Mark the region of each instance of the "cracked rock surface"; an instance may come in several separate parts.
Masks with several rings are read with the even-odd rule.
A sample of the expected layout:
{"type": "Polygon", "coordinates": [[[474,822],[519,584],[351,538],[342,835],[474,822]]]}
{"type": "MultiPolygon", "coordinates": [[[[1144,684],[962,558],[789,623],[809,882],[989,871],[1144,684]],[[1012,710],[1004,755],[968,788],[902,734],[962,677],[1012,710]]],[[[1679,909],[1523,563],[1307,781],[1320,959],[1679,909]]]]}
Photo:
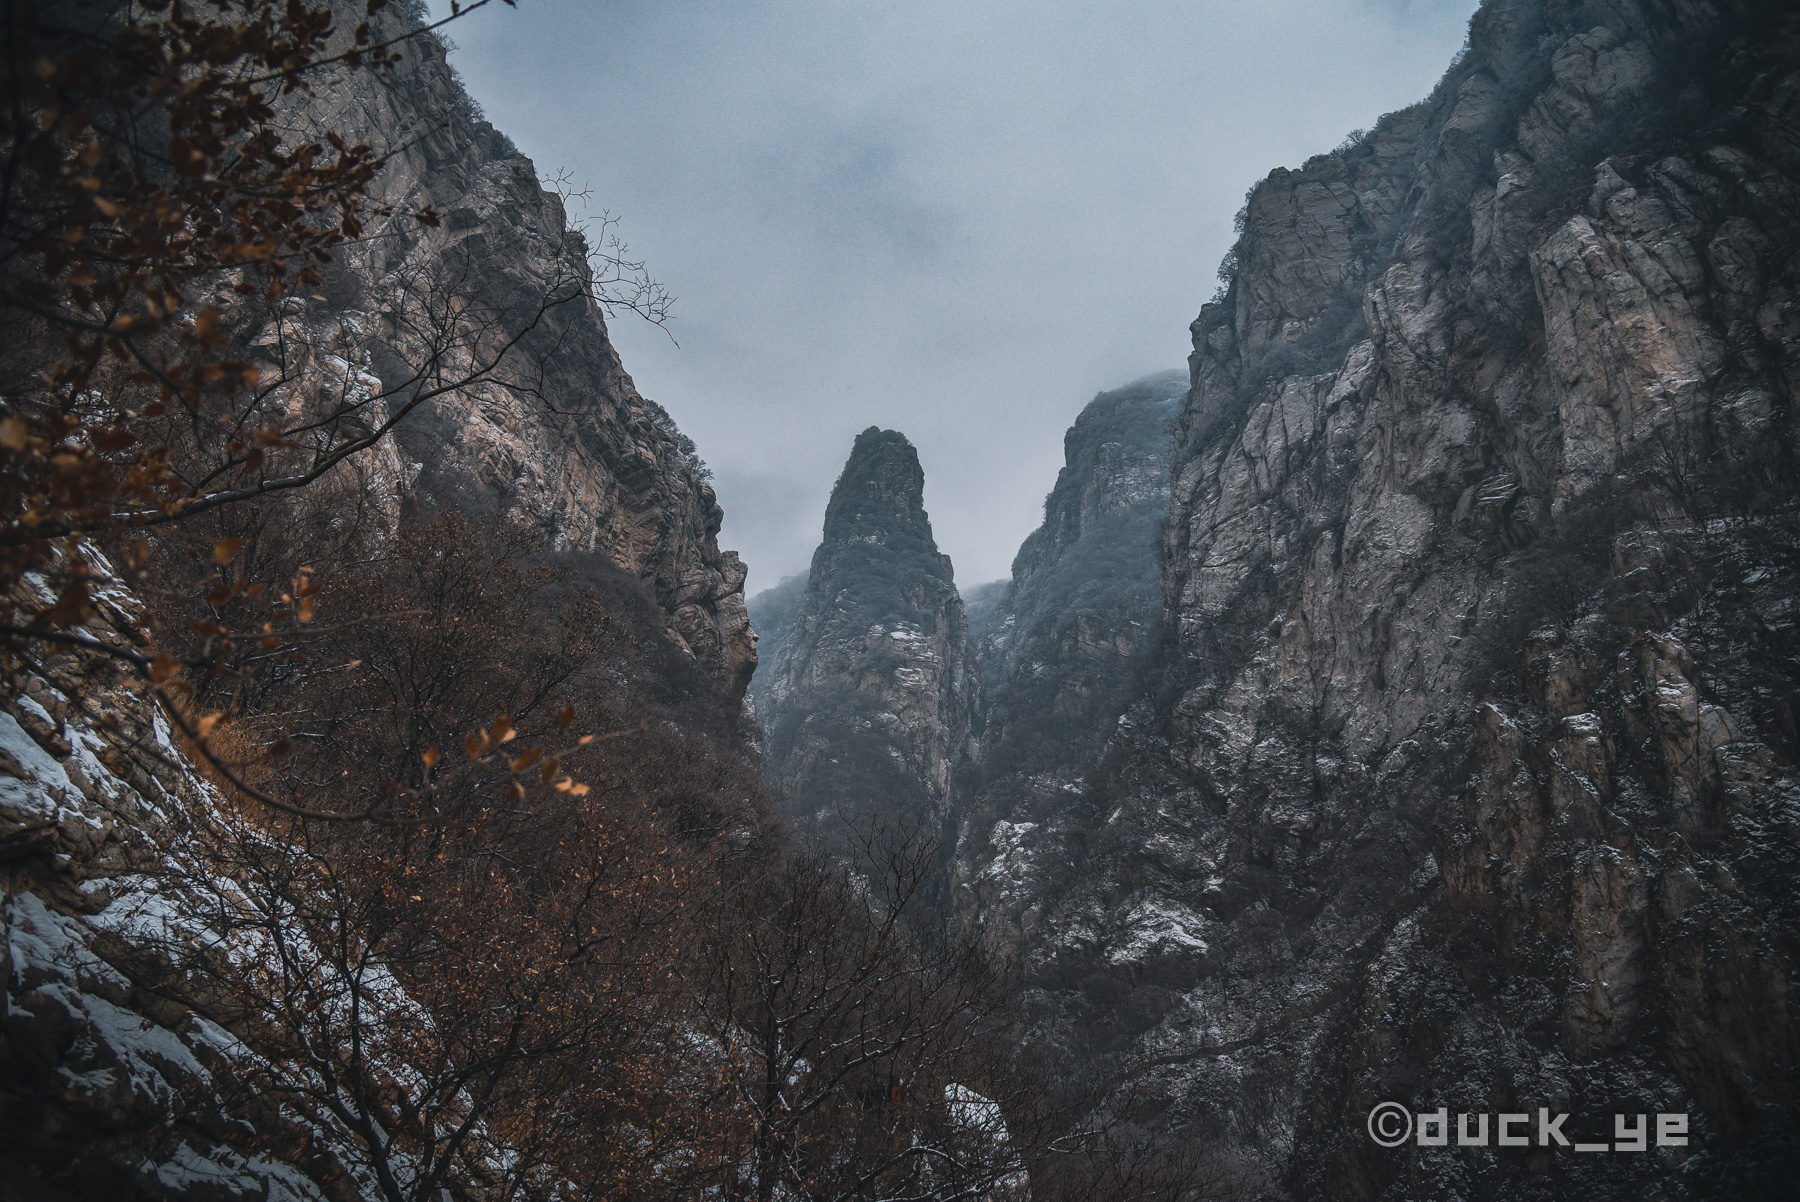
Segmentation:
{"type": "Polygon", "coordinates": [[[1164,644],[1146,694],[1054,815],[1066,828],[1046,853],[1015,822],[991,836],[1015,908],[1035,914],[1023,951],[1036,974],[1046,1031],[1131,1076],[1166,1123],[1231,1145],[1291,1196],[1371,1199],[1778,1196],[1798,1154],[1795,1021],[1800,782],[1796,775],[1796,381],[1800,379],[1800,29],[1778,5],[1487,2],[1472,22],[1470,46],[1430,98],[1295,170],[1275,170],[1250,195],[1230,282],[1194,322],[1190,393],[1175,429],[1163,562],[1164,644]],[[1689,1112],[1689,1144],[1597,1158],[1557,1148],[1376,1147],[1363,1127],[1381,1100],[1455,1113],[1566,1111],[1574,1139],[1610,1138],[1614,1113],[1689,1112]]]}
{"type": "MultiPolygon", "coordinates": [[[[361,316],[373,328],[396,280],[423,280],[463,294],[518,326],[546,292],[575,298],[553,307],[494,375],[411,413],[348,486],[389,528],[406,509],[455,509],[476,520],[508,520],[538,531],[555,551],[597,553],[639,580],[663,612],[666,634],[697,657],[723,690],[742,696],[756,664],[755,643],[743,602],[744,565],[716,542],[724,517],[703,464],[665,411],[639,393],[608,336],[605,312],[576,285],[592,275],[587,236],[560,192],[541,183],[537,168],[474,109],[434,36],[399,43],[403,62],[384,77],[358,71],[320,80],[294,114],[296,121],[392,152],[370,192],[372,203],[408,212],[428,205],[443,216],[438,227],[391,221],[383,236],[339,255],[321,294],[321,317],[361,316]]],[[[413,368],[377,336],[366,344],[366,369],[381,385],[398,386],[413,368]]]]}
{"type": "Polygon", "coordinates": [[[938,551],[923,504],[924,476],[914,447],[898,432],[871,427],[859,434],[828,504],[822,539],[801,594],[795,597],[792,583],[757,600],[778,634],[756,696],[768,779],[802,829],[844,852],[875,823],[936,839],[949,821],[953,772],[966,750],[977,683],[969,665],[967,621],[948,557],[938,551]]]}
{"type": "Polygon", "coordinates": [[[1793,997],[1800,958],[1800,633],[1800,423],[1800,17],[1773,3],[1487,1],[1472,20],[1470,44],[1429,98],[1251,191],[1222,291],[1201,309],[1168,454],[1084,437],[1109,419],[1092,407],[1069,433],[1070,461],[1009,581],[966,598],[980,694],[952,797],[954,903],[1025,976],[1038,1039],[1133,1082],[1139,1115],[1225,1155],[1269,1196],[1359,1199],[1784,1197],[1800,1148],[1793,997]],[[1380,1101],[1449,1114],[1566,1113],[1570,1144],[1378,1147],[1364,1121],[1380,1101]],[[1157,584],[1146,605],[1087,606],[1073,548],[1104,514],[1147,504],[1167,521],[1138,566],[1157,584]],[[1598,1156],[1570,1148],[1614,1136],[1614,1114],[1688,1113],[1688,1143],[1598,1156]]]}

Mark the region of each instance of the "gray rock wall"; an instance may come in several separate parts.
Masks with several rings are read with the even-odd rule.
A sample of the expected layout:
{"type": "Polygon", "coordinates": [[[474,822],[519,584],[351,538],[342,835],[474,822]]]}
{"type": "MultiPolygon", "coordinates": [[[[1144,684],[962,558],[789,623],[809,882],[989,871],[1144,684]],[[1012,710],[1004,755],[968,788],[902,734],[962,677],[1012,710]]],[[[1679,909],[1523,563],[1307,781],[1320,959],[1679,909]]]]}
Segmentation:
{"type": "Polygon", "coordinates": [[[853,829],[867,830],[871,821],[940,841],[949,818],[953,772],[965,752],[977,687],[968,662],[968,628],[949,559],[937,550],[923,505],[923,473],[913,446],[898,432],[870,428],[859,434],[827,507],[822,541],[814,556],[798,614],[781,640],[757,697],[768,779],[802,832],[841,848],[853,829]]]}
{"type": "Polygon", "coordinates": [[[1010,578],[983,609],[972,652],[983,683],[974,744],[957,784],[956,906],[966,922],[983,929],[996,953],[1012,958],[1024,950],[1047,898],[1019,885],[1033,876],[1029,866],[1067,863],[1063,842],[1084,819],[1086,774],[1127,708],[1137,702],[1162,643],[1160,531],[1168,510],[1168,437],[1188,387],[1185,375],[1171,371],[1101,394],[1083,410],[1065,436],[1065,464],[1045,502],[1045,521],[1021,546],[1010,578]]]}
{"type": "Polygon", "coordinates": [[[307,319],[321,325],[349,320],[369,334],[355,348],[384,386],[397,388],[421,362],[419,348],[382,316],[397,310],[393,299],[405,287],[432,286],[502,316],[508,334],[553,290],[576,299],[552,308],[491,377],[413,412],[346,487],[377,499],[390,525],[405,506],[456,508],[473,517],[512,520],[539,529],[557,549],[600,553],[642,581],[666,615],[666,632],[708,666],[721,688],[741,696],[755,667],[754,641],[743,601],[744,566],[716,543],[723,515],[701,465],[662,411],[639,394],[608,337],[605,312],[579,286],[591,273],[580,205],[541,183],[536,166],[480,117],[450,70],[438,40],[427,35],[398,44],[404,61],[382,76],[363,70],[317,80],[311,96],[294,99],[296,120],[392,152],[370,198],[402,215],[371,224],[370,236],[342,251],[307,319]],[[431,228],[405,216],[427,205],[442,216],[431,228]]]}
{"type": "MultiPolygon", "coordinates": [[[[385,1196],[368,1144],[312,1061],[271,1059],[238,1039],[217,982],[194,966],[214,954],[235,967],[269,954],[231,916],[254,905],[218,861],[221,833],[262,837],[193,770],[162,720],[109,660],[58,654],[48,660],[67,692],[36,671],[9,664],[0,705],[0,979],[7,997],[0,1039],[0,1195],[26,1197],[353,1199],[385,1196]]],[[[417,410],[385,442],[292,499],[365,524],[374,549],[403,522],[451,507],[482,523],[510,521],[536,529],[553,549],[602,556],[641,582],[660,630],[691,653],[725,697],[741,697],[756,663],[737,556],[716,545],[722,514],[691,447],[636,389],[608,338],[603,310],[578,289],[489,379],[417,410]]],[[[308,333],[289,362],[298,388],[392,388],[420,363],[389,302],[411,282],[446,283],[457,296],[510,317],[529,310],[555,281],[581,280],[588,248],[529,160],[476,115],[431,37],[399,44],[403,61],[389,73],[328,76],[283,100],[295,124],[394,149],[372,199],[403,214],[429,205],[443,216],[437,227],[371,216],[369,237],[342,249],[317,294],[290,298],[280,321],[308,333]]],[[[107,642],[141,641],[139,603],[105,571],[90,637],[107,642]]],[[[399,1097],[420,1078],[401,1051],[379,1046],[370,1059],[384,1089],[399,1097]]],[[[503,1134],[475,1128],[470,1161],[490,1167],[514,1161],[503,1134]]],[[[419,1009],[396,984],[379,1001],[412,1022],[419,1009]]],[[[0,599],[20,623],[45,600],[22,593],[0,599]]],[[[281,327],[251,335],[251,355],[275,355],[281,327]]],[[[360,20],[363,4],[343,0],[344,29],[360,20]]],[[[305,956],[311,946],[297,921],[287,933],[305,956]]]]}
{"type": "MultiPolygon", "coordinates": [[[[381,1198],[375,1162],[353,1127],[319,1103],[332,1089],[302,1057],[285,1060],[254,1050],[228,1028],[247,1029],[221,980],[271,954],[240,919],[256,905],[217,860],[222,834],[246,829],[240,814],[191,768],[165,720],[113,660],[73,650],[48,657],[46,674],[8,667],[0,710],[0,918],[0,982],[6,993],[0,1044],[0,1177],[20,1197],[203,1199],[254,1197],[309,1202],[381,1198]]],[[[142,609],[97,558],[101,617],[84,628],[100,644],[130,645],[142,609]]],[[[406,1080],[411,1068],[399,1053],[377,1058],[386,1082],[406,1080]]],[[[299,954],[321,962],[298,919],[287,932],[299,954]]],[[[485,1151],[506,1154],[484,1128],[476,1137],[485,1151]]],[[[413,1005],[396,985],[387,999],[398,1010],[413,1005]]],[[[21,592],[4,598],[8,609],[33,599],[21,592]]],[[[385,1026],[385,1012],[366,1023],[371,1032],[385,1026]]]]}
{"type": "Polygon", "coordinates": [[[1052,855],[1009,854],[1010,888],[1038,909],[1026,955],[1043,989],[1046,1030],[1128,1074],[1173,1127],[1236,1153],[1294,1196],[1413,1198],[1568,1196],[1754,1196],[1795,1159],[1796,834],[1794,573],[1800,73],[1792,15],[1775,5],[1490,3],[1472,21],[1470,48],[1425,103],[1384,118],[1360,141],[1268,177],[1250,196],[1230,284],[1193,323],[1192,389],[1175,433],[1163,587],[1170,643],[1149,701],[1127,715],[1052,855]],[[1378,1100],[1452,1113],[1568,1111],[1573,1138],[1609,1138],[1613,1112],[1691,1112],[1691,1143],[1637,1155],[1375,1146],[1363,1121],[1378,1100]]]}

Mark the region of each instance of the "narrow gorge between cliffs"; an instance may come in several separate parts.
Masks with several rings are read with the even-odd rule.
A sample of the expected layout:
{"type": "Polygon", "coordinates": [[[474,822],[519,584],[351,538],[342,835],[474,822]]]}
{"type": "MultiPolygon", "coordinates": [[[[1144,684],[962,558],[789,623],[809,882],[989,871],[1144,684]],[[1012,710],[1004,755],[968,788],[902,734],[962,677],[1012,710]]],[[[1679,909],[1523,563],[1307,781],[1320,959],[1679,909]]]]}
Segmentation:
{"type": "Polygon", "coordinates": [[[1125,1201],[1786,1198],[1800,1160],[1800,42],[1800,12],[1746,0],[1480,0],[1464,46],[1429,95],[1249,189],[1215,294],[1195,285],[1187,365],[1039,400],[1038,418],[1074,412],[1040,515],[1001,580],[959,582],[947,546],[977,519],[950,509],[924,401],[846,437],[807,571],[781,578],[721,545],[734,489],[614,344],[620,322],[668,323],[669,298],[576,192],[489,122],[450,62],[462,6],[334,0],[9,5],[0,417],[1,647],[0,1201],[429,1202],[548,1199],[1125,1201]]]}

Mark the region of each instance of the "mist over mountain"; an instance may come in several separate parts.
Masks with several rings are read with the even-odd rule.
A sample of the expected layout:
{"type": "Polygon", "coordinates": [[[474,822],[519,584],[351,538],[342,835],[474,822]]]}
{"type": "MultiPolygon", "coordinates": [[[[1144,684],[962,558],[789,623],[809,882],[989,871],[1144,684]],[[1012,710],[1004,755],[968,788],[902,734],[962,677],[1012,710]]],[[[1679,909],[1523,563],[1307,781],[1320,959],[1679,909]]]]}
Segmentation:
{"type": "MultiPolygon", "coordinates": [[[[474,104],[419,4],[251,5],[205,12],[113,4],[21,14],[0,228],[17,251],[0,266],[1,863],[0,1197],[182,1200],[987,1199],[997,1202],[1786,1197],[1800,1154],[1800,624],[1800,14],[1766,2],[1486,0],[1432,94],[1253,186],[1211,299],[1196,291],[1189,364],[1098,392],[1063,430],[1061,470],[1007,504],[1043,507],[1004,579],[958,587],[903,406],[847,441],[809,569],[749,598],[700,446],[625,372],[611,323],[664,313],[659,290],[474,104]]],[[[1040,403],[1066,416],[1087,389],[1040,403]]]]}
{"type": "Polygon", "coordinates": [[[1791,626],[1782,615],[1796,543],[1793,322],[1795,131],[1793,20],[1766,7],[1557,8],[1495,0],[1472,21],[1469,47],[1431,96],[1251,190],[1219,292],[1200,311],[1186,388],[1148,382],[1097,398],[1067,435],[1067,464],[1008,581],[982,587],[967,607],[981,689],[955,792],[954,910],[999,958],[1021,966],[1042,1037],[1074,1062],[1109,1065],[1170,1136],[1208,1132],[1261,1188],[1324,1197],[1525,1197],[1542,1188],[1616,1196],[1775,1196],[1795,1150],[1788,992],[1795,973],[1791,626]],[[1691,1142],[1601,1161],[1554,1152],[1469,1159],[1454,1146],[1377,1144],[1363,1121],[1381,1101],[1414,1111],[1566,1113],[1591,1143],[1620,1111],[1687,1114],[1691,1142]]]}

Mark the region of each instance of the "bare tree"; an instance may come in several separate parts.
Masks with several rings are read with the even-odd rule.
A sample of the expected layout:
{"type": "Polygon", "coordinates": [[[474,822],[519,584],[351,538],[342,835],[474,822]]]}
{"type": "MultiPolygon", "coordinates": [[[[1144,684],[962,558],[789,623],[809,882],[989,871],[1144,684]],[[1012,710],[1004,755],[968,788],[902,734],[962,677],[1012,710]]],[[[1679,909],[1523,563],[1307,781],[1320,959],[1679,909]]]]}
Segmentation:
{"type": "Polygon", "coordinates": [[[764,864],[729,895],[740,907],[707,909],[687,981],[716,1073],[711,1108],[732,1118],[693,1168],[694,1182],[739,1198],[949,1198],[1005,1195],[1023,1165],[994,1097],[994,1036],[1001,1023],[998,984],[973,946],[914,925],[912,911],[933,864],[932,848],[922,843],[867,838],[864,876],[850,876],[821,853],[804,853],[764,864]]]}

